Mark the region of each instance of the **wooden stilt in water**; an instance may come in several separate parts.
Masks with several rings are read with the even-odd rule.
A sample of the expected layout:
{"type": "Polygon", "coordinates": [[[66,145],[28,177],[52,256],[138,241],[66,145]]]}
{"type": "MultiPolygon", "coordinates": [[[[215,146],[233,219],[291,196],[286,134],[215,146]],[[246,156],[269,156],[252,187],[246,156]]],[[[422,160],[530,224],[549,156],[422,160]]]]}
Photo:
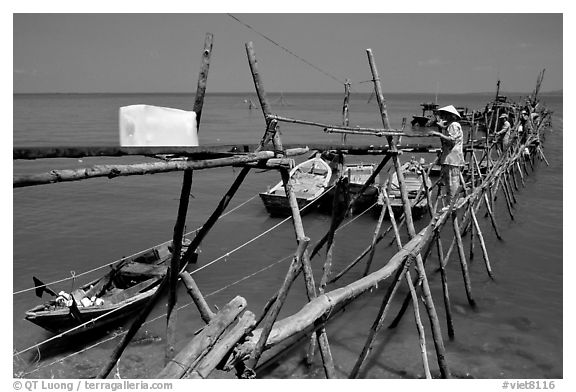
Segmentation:
{"type": "MultiPolygon", "coordinates": [[[[419,336],[423,366],[427,380],[432,378],[430,372],[427,355],[425,332],[420,317],[418,299],[411,276],[409,269],[406,272],[405,278],[407,282],[412,301],[415,320],[419,336]]],[[[390,221],[394,228],[395,237],[398,249],[399,250],[403,249],[399,231],[396,225],[393,211],[386,190],[385,186],[382,191],[382,195],[384,199],[385,205],[389,213],[390,221]]],[[[420,278],[417,285],[420,286],[420,278]]]]}
{"type": "Polygon", "coordinates": [[[180,257],[182,249],[182,240],[184,233],[184,229],[186,222],[186,218],[192,183],[193,174],[193,170],[186,170],[184,174],[177,219],[174,229],[174,233],[172,242],[173,250],[170,266],[168,270],[169,282],[169,290],[167,306],[167,342],[165,356],[165,364],[175,355],[175,333],[177,318],[177,311],[175,308],[177,300],[177,290],[178,278],[180,270],[180,257]]]}
{"type": "Polygon", "coordinates": [[[517,172],[519,173],[521,180],[521,182],[524,187],[526,186],[523,174],[518,160],[516,160],[515,163],[515,167],[517,168],[517,172]]]}
{"type": "Polygon", "coordinates": [[[477,306],[472,296],[471,284],[469,274],[467,263],[465,257],[463,245],[456,211],[452,211],[451,214],[452,216],[453,230],[457,245],[463,278],[465,286],[466,293],[469,304],[473,307],[477,306]]]}
{"type": "Polygon", "coordinates": [[[487,213],[489,216],[493,227],[497,237],[500,240],[502,240],[502,236],[500,234],[495,218],[493,211],[492,211],[490,203],[489,198],[486,192],[485,191],[483,195],[487,211],[487,213]]]}
{"type": "MultiPolygon", "coordinates": [[[[277,152],[283,150],[279,132],[274,124],[277,121],[272,119],[272,113],[271,108],[266,98],[266,94],[259,73],[255,54],[253,44],[250,42],[246,44],[246,49],[250,67],[257,93],[267,126],[267,130],[266,135],[261,144],[264,144],[270,137],[277,152]]],[[[306,238],[295,194],[293,193],[291,181],[288,170],[280,167],[280,171],[286,194],[291,209],[296,238],[298,243],[302,241],[306,238]]],[[[321,352],[325,371],[327,378],[335,378],[336,375],[324,325],[317,330],[317,336],[321,352]]],[[[305,250],[302,257],[302,265],[308,298],[311,300],[315,298],[316,294],[313,276],[308,254],[305,250]]]]}
{"type": "MultiPolygon", "coordinates": [[[[384,217],[386,213],[386,209],[383,204],[374,233],[371,244],[371,249],[367,259],[366,266],[363,276],[366,276],[369,272],[371,263],[375,253],[376,241],[380,233],[381,227],[384,217]]],[[[382,193],[386,193],[386,185],[383,186],[382,193]]],[[[391,214],[390,220],[394,219],[391,214]]],[[[392,213],[390,208],[388,213],[392,213]]],[[[395,225],[395,219],[394,221],[393,228],[395,225]]]]}
{"type": "MultiPolygon", "coordinates": [[[[443,300],[444,300],[447,328],[449,339],[453,340],[455,335],[452,315],[452,311],[449,293],[446,270],[445,269],[445,264],[443,248],[441,239],[439,235],[436,235],[436,246],[438,254],[439,266],[441,277],[443,296],[443,300]]],[[[433,213],[436,209],[436,207],[432,207],[432,201],[429,189],[427,183],[428,177],[424,171],[422,171],[423,182],[430,214],[431,219],[433,217],[433,213]]]]}
{"type": "Polygon", "coordinates": [[[483,256],[488,274],[491,279],[494,280],[494,276],[491,268],[487,250],[483,235],[480,229],[480,227],[473,209],[470,211],[471,215],[474,225],[476,228],[481,246],[483,256]]]}
{"type": "Polygon", "coordinates": [[[188,293],[191,297],[196,305],[203,320],[207,325],[214,316],[214,314],[210,308],[191,275],[185,271],[180,274],[180,276],[186,288],[188,293]]]}
{"type": "MultiPolygon", "coordinates": [[[[421,256],[419,253],[416,257],[416,263],[422,283],[425,304],[432,327],[432,332],[440,371],[443,378],[449,378],[450,374],[445,359],[445,351],[441,332],[435,307],[433,301],[421,256]]],[[[398,156],[394,154],[392,159],[394,164],[401,193],[408,232],[411,240],[415,234],[415,230],[412,218],[411,207],[401,167],[398,156]]],[[[385,103],[382,92],[381,85],[376,66],[371,49],[367,49],[368,58],[374,83],[375,94],[377,98],[383,125],[387,129],[391,129],[388,117],[385,103]]],[[[397,152],[396,144],[392,136],[388,136],[387,139],[391,152],[397,152]]]]}
{"type": "Polygon", "coordinates": [[[512,209],[512,203],[509,196],[505,183],[503,183],[502,190],[504,194],[508,211],[510,216],[513,221],[514,219],[514,215],[512,209]]]}
{"type": "MultiPolygon", "coordinates": [[[[181,246],[190,195],[193,173],[191,169],[184,170],[182,188],[177,221],[174,229],[172,262],[169,269],[170,283],[167,308],[167,341],[165,358],[167,362],[174,356],[175,333],[177,318],[177,311],[175,307],[177,300],[177,285],[180,268],[181,246]]],[[[197,133],[200,122],[204,101],[213,44],[213,35],[208,33],[205,38],[204,49],[202,55],[202,62],[197,84],[197,88],[193,110],[196,113],[197,133]]]]}

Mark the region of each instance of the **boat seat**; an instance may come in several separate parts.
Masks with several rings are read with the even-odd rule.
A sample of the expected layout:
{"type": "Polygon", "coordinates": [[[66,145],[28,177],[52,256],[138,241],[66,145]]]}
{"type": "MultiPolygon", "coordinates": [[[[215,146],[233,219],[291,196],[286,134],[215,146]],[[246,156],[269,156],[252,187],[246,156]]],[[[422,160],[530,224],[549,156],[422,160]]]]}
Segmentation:
{"type": "Polygon", "coordinates": [[[153,278],[146,280],[124,290],[120,290],[116,291],[111,295],[102,297],[105,305],[111,305],[119,303],[127,299],[136,295],[140,292],[154,284],[159,281],[162,277],[153,277],[153,278]]]}
{"type": "Polygon", "coordinates": [[[121,275],[124,276],[129,277],[133,276],[137,277],[144,276],[163,276],[166,274],[168,267],[167,265],[153,265],[137,262],[133,262],[122,267],[120,271],[121,275]]]}

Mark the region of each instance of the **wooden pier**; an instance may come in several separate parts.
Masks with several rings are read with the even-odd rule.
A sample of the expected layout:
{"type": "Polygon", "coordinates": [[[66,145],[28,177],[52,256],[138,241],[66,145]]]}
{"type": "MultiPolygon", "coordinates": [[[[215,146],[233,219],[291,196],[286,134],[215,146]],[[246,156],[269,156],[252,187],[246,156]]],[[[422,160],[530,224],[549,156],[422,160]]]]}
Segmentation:
{"type": "MultiPolygon", "coordinates": [[[[514,137],[505,151],[498,149],[489,132],[480,132],[478,119],[472,118],[469,139],[465,142],[466,166],[462,173],[459,193],[450,206],[442,206],[438,182],[429,187],[429,172],[421,171],[424,186],[418,197],[426,203],[429,222],[418,232],[415,227],[399,156],[406,151],[437,155],[437,143],[399,145],[398,138],[435,137],[425,131],[413,132],[407,128],[392,129],[374,56],[369,48],[366,53],[382,128],[351,127],[348,119],[349,83],[345,85],[343,124],[328,124],[276,115],[268,101],[253,44],[248,42],[245,50],[263,118],[262,138],[258,146],[230,145],[188,147],[121,148],[117,147],[35,148],[14,148],[13,159],[77,158],[87,156],[119,156],[128,155],[181,157],[148,163],[124,165],[100,165],[82,169],[52,171],[30,175],[14,175],[13,187],[39,186],[59,182],[183,171],[183,179],[173,238],[174,252],[169,269],[155,294],[138,316],[96,377],[107,378],[131,340],[162,297],[168,293],[166,367],[153,378],[209,378],[215,368],[233,373],[240,378],[256,378],[264,357],[270,358],[304,336],[307,341],[310,362],[315,350],[319,350],[326,378],[338,378],[326,325],[342,308],[386,282],[388,286],[365,343],[354,366],[347,375],[350,379],[359,377],[372,353],[374,341],[387,322],[396,327],[411,303],[419,338],[422,366],[426,377],[431,379],[425,328],[429,328],[441,378],[451,378],[444,341],[443,326],[445,321],[448,339],[453,339],[459,332],[454,327],[449,289],[445,269],[455,249],[463,281],[450,283],[464,285],[469,307],[477,306],[468,264],[479,245],[486,272],[490,279],[496,279],[479,220],[485,215],[499,239],[506,236],[499,228],[498,221],[507,218],[496,215],[495,202],[504,203],[510,219],[514,219],[514,206],[527,176],[533,172],[536,159],[546,162],[541,136],[550,124],[550,112],[538,106],[537,94],[542,81],[539,75],[537,88],[527,103],[510,104],[507,108],[518,118],[520,110],[538,111],[538,116],[530,116],[530,134],[514,137]],[[232,298],[228,304],[214,313],[186,268],[196,260],[198,248],[225,210],[249,172],[257,168],[277,169],[290,205],[294,234],[294,254],[281,286],[262,312],[257,312],[241,297],[232,298]],[[346,206],[337,205],[340,190],[336,192],[332,218],[323,239],[312,244],[305,231],[289,174],[295,157],[312,151],[333,152],[344,155],[375,155],[382,157],[363,189],[371,185],[385,168],[391,166],[397,175],[404,212],[395,215],[385,188],[382,195],[384,205],[365,250],[341,271],[331,271],[331,260],[339,245],[334,240],[334,234],[357,202],[357,197],[345,198],[346,206]],[[189,203],[194,171],[226,166],[240,167],[241,171],[181,257],[182,239],[189,203]],[[184,284],[206,325],[181,349],[177,350],[174,331],[177,327],[177,285],[184,284]],[[342,134],[342,144],[287,145],[282,143],[280,128],[282,122],[300,124],[342,134]],[[279,320],[278,316],[290,289],[301,274],[309,302],[296,313],[279,320]],[[427,259],[435,247],[438,255],[443,297],[434,299],[428,284],[427,259]],[[383,265],[373,270],[372,263],[379,243],[391,232],[398,251],[383,265]],[[363,262],[365,272],[361,279],[334,289],[327,289],[327,284],[335,282],[354,266],[363,262]],[[404,283],[409,289],[399,314],[391,314],[391,303],[404,283]],[[326,249],[322,279],[316,284],[310,263],[321,257],[322,248],[326,249]],[[354,145],[346,135],[370,135],[385,143],[374,145],[354,145]],[[451,244],[441,242],[441,234],[447,230],[450,234],[451,244]],[[443,306],[446,320],[440,321],[437,306],[443,306]],[[400,232],[405,229],[409,240],[403,243],[400,232]],[[427,314],[428,326],[422,321],[421,310],[427,314]],[[384,216],[389,215],[389,226],[385,228],[384,216]]],[[[213,42],[212,34],[206,36],[194,107],[199,126],[207,83],[213,42]]],[[[487,113],[482,123],[492,124],[487,113]]]]}

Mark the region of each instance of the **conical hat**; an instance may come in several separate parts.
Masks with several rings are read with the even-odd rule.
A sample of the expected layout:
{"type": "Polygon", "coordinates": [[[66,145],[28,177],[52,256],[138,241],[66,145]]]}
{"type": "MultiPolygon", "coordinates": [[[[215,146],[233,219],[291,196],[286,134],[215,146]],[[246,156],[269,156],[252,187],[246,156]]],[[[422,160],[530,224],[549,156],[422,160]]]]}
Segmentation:
{"type": "Polygon", "coordinates": [[[447,112],[453,114],[459,118],[461,118],[460,114],[459,113],[456,108],[453,105],[448,105],[437,110],[447,112]]]}

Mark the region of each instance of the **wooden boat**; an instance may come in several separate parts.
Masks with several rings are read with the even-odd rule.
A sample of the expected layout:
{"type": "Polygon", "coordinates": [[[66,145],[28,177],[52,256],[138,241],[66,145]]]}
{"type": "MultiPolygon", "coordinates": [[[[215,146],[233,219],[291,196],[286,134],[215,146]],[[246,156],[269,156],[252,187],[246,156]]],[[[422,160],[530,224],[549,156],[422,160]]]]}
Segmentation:
{"type": "MultiPolygon", "coordinates": [[[[172,256],[169,246],[165,244],[154,248],[136,257],[121,260],[105,275],[68,293],[61,291],[57,294],[34,277],[37,295],[41,296],[44,291],[54,296],[50,300],[27,311],[24,318],[29,321],[53,333],[61,333],[76,328],[65,336],[77,335],[89,331],[117,325],[133,316],[145,305],[147,301],[157,290],[160,282],[167,272],[172,256]]],[[[183,243],[183,253],[187,248],[187,244],[183,243]]]]}
{"type": "MultiPolygon", "coordinates": [[[[349,179],[348,183],[350,198],[353,198],[359,195],[361,189],[366,182],[373,173],[375,169],[375,164],[367,164],[361,163],[359,164],[347,164],[343,171],[343,175],[349,179]]],[[[353,209],[352,213],[359,211],[363,211],[364,209],[369,207],[377,201],[378,197],[378,191],[379,179],[377,177],[372,185],[371,185],[358,197],[353,209]]]]}
{"type": "MultiPolygon", "coordinates": [[[[293,190],[296,196],[298,206],[302,213],[308,212],[318,204],[322,195],[329,186],[332,179],[332,170],[329,164],[318,155],[318,156],[303,162],[296,166],[290,171],[290,175],[293,185],[293,190]],[[314,204],[303,210],[302,209],[310,203],[314,204]]],[[[259,194],[268,213],[273,216],[287,216],[291,214],[291,211],[282,180],[269,190],[259,194]]]]}
{"type": "MultiPolygon", "coordinates": [[[[401,167],[412,210],[413,216],[420,217],[427,207],[427,201],[424,192],[422,176],[421,171],[426,169],[423,166],[423,162],[419,162],[412,158],[410,161],[404,163],[401,167]]],[[[396,171],[391,176],[387,184],[387,191],[391,205],[395,215],[403,213],[403,205],[400,188],[398,182],[396,171]]],[[[378,205],[383,206],[383,200],[380,196],[378,200],[378,205]]],[[[427,182],[428,187],[432,187],[429,178],[427,182]]]]}
{"type": "Polygon", "coordinates": [[[413,116],[411,124],[414,128],[415,126],[422,127],[430,126],[434,123],[435,119],[434,115],[436,114],[436,111],[439,105],[435,103],[427,102],[429,103],[423,103],[419,106],[422,106],[422,116],[413,116]]]}

